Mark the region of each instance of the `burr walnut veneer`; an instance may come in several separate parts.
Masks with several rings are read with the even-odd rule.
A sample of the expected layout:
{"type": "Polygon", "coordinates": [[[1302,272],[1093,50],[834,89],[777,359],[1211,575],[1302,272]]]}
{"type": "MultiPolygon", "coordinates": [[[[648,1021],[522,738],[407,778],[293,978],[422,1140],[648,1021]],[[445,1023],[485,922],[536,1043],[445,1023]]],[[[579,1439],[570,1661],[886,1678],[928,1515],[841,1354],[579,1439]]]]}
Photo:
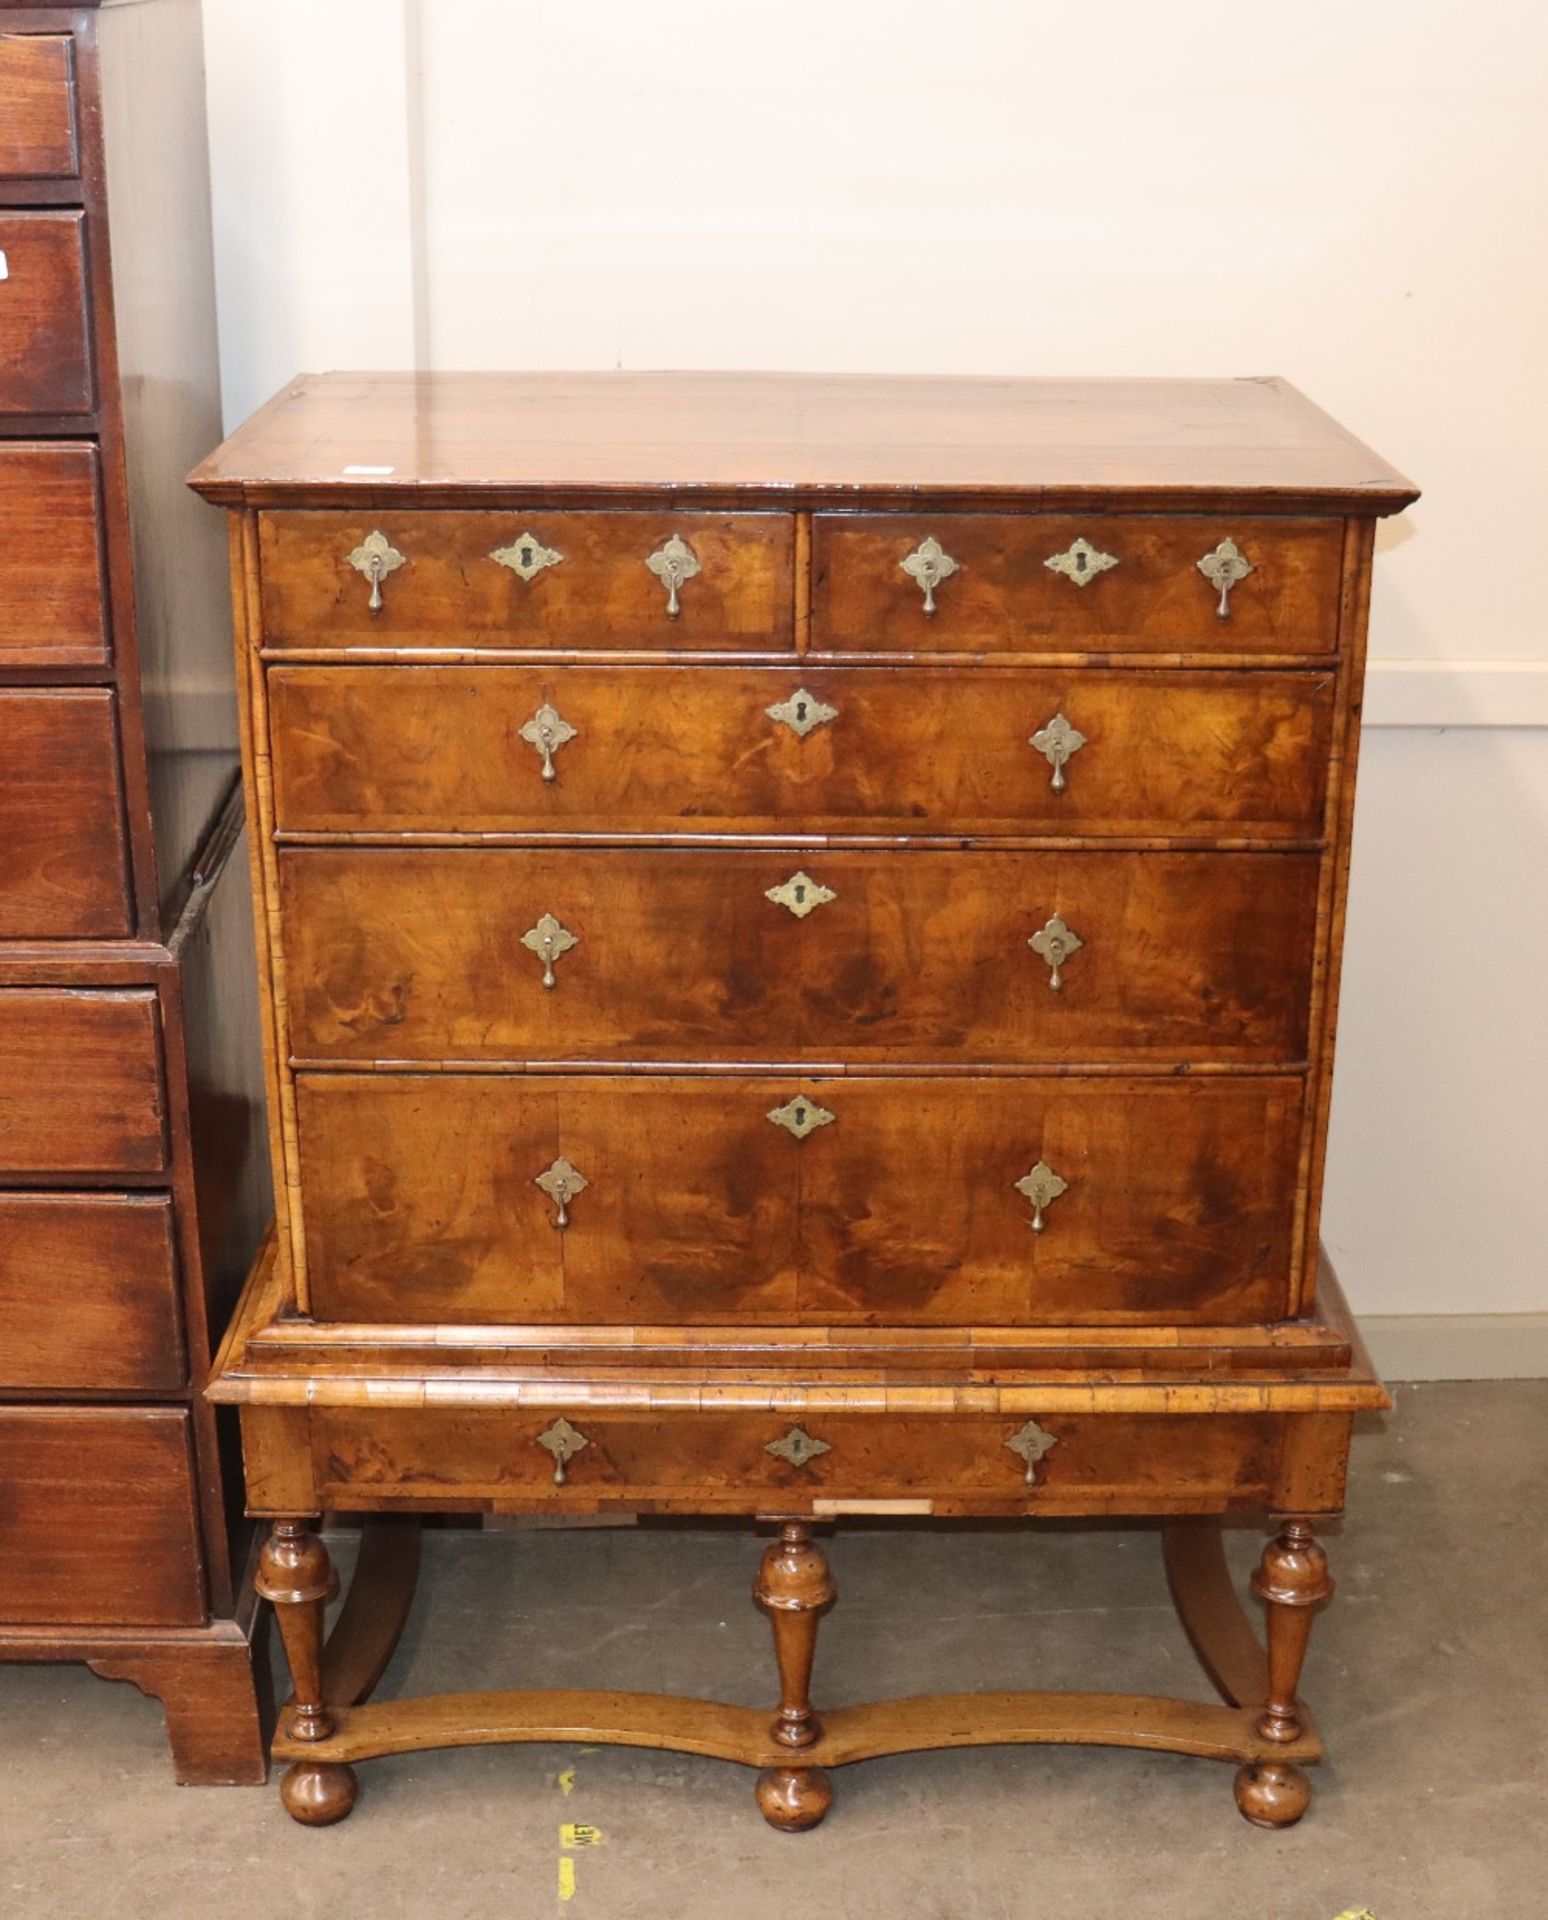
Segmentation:
{"type": "Polygon", "coordinates": [[[1333,1590],[1313,1524],[1341,1508],[1352,1415],[1385,1404],[1317,1245],[1373,524],[1414,497],[1408,484],[1279,381],[1078,383],[623,375],[303,378],[200,467],[193,485],[231,511],[280,1218],[220,1361],[213,1396],[241,1404],[251,1512],[274,1522],[260,1583],[277,1607],[296,1683],[279,1740],[290,1812],[320,1825],[349,1811],[359,1758],[462,1742],[569,1738],[675,1748],[754,1765],[766,1817],[788,1829],[822,1818],[829,1767],[900,1749],[1026,1740],[1124,1743],[1234,1760],[1242,1812],[1266,1826],[1299,1818],[1318,1739],[1295,1693],[1312,1612],[1333,1590]],[[415,1513],[740,1513],[776,1524],[754,1591],[773,1623],[781,1696],[776,1713],[637,1694],[532,1692],[369,1702],[413,1589],[415,1513]],[[963,1694],[817,1712],[810,1693],[817,1624],[836,1591],[812,1526],[845,1516],[1163,1516],[1173,1592],[1220,1702],[1043,1693],[963,1694]],[[1267,1607],[1266,1653],[1229,1593],[1218,1523],[1230,1514],[1276,1517],[1254,1588],[1267,1607]],[[326,1509],[378,1515],[335,1636],[321,1640],[333,1575],[312,1521],[326,1509]]]}
{"type": "Polygon", "coordinates": [[[228,1423],[202,1396],[205,1375],[269,1212],[223,545],[182,478],[219,423],[199,0],[26,7],[0,0],[0,1661],[83,1660],[162,1699],[179,1779],[261,1782],[267,1767],[250,1635],[257,1617],[228,1423]]]}

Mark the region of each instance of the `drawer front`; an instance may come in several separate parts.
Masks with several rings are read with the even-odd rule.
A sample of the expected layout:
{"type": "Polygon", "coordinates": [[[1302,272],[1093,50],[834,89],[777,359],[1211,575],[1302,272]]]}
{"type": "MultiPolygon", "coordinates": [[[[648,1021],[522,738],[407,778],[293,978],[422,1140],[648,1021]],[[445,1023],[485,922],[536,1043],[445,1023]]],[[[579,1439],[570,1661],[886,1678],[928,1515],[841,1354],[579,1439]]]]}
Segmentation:
{"type": "Polygon", "coordinates": [[[71,177],[78,169],[71,39],[58,34],[0,34],[0,176],[12,178],[71,177]]]}
{"type": "Polygon", "coordinates": [[[132,928],[113,694],[105,689],[0,691],[0,938],[93,938],[127,934],[132,928]]]}
{"type": "Polygon", "coordinates": [[[15,445],[0,448],[0,667],[100,666],[109,658],[99,531],[99,489],[96,449],[82,445],[15,445]]]}
{"type": "Polygon", "coordinates": [[[298,511],[260,516],[264,642],[270,646],[339,647],[718,649],[789,648],[793,632],[793,518],[779,514],[710,515],[619,512],[577,513],[391,512],[375,518],[343,513],[298,511]],[[370,567],[377,536],[383,545],[377,578],[370,567]]]}
{"type": "Polygon", "coordinates": [[[1329,655],[1337,648],[1343,529],[1338,520],[1091,515],[1085,516],[942,515],[923,517],[824,514],[814,517],[812,643],[815,649],[1018,652],[1103,650],[1128,652],[1329,655]]]}
{"type": "Polygon", "coordinates": [[[1320,835],[1335,678],[1330,674],[816,668],[676,668],[276,667],[269,676],[277,816],[281,830],[322,832],[515,831],[998,834],[1284,839],[1320,835]],[[550,728],[546,779],[541,726],[550,728]],[[776,705],[796,723],[770,717],[776,705]]]}
{"type": "Polygon", "coordinates": [[[1193,1416],[1040,1414],[1030,1424],[1027,1415],[786,1414],[733,1411],[599,1411],[580,1405],[564,1412],[315,1409],[310,1417],[318,1502],[342,1509],[400,1502],[506,1505],[516,1508],[682,1507],[701,1512],[831,1513],[873,1502],[902,1503],[902,1511],[1030,1511],[1050,1514],[1204,1512],[1263,1506],[1272,1495],[1284,1422],[1263,1414],[1193,1416]],[[559,1484],[551,1445],[558,1420],[586,1443],[569,1454],[559,1484]],[[807,1450],[792,1430],[821,1446],[799,1465],[807,1450]],[[1025,1447],[1036,1456],[1028,1486],[1025,1447]]]}
{"type": "Polygon", "coordinates": [[[166,1168],[165,1106],[156,997],[145,991],[103,992],[44,989],[0,990],[0,1169],[8,1173],[153,1173],[166,1168]]]}
{"type": "Polygon", "coordinates": [[[178,1303],[170,1199],[164,1194],[0,1194],[0,1389],[175,1391],[186,1378],[178,1303]]]}
{"type": "Polygon", "coordinates": [[[313,1310],[323,1320],[654,1323],[762,1321],[983,1325],[1275,1319],[1286,1310],[1302,1089],[1298,1079],[839,1078],[376,1076],[302,1076],[298,1088],[300,1166],[313,1310]],[[561,1160],[587,1183],[556,1195],[561,1160]]]}
{"type": "Polygon", "coordinates": [[[187,1412],[179,1409],[12,1408],[0,1408],[0,1624],[199,1625],[205,1614],[187,1412]]]}
{"type": "Polygon", "coordinates": [[[279,862],[293,1053],[302,1058],[349,1062],[483,1060],[1120,1062],[1150,1058],[1280,1064],[1303,1061],[1319,863],[1315,854],[788,851],[697,849],[380,849],[284,849],[279,862]]]}
{"type": "Polygon", "coordinates": [[[88,347],[83,215],[77,212],[52,211],[0,214],[0,253],[4,263],[0,286],[0,414],[78,414],[92,411],[93,391],[88,347]]]}

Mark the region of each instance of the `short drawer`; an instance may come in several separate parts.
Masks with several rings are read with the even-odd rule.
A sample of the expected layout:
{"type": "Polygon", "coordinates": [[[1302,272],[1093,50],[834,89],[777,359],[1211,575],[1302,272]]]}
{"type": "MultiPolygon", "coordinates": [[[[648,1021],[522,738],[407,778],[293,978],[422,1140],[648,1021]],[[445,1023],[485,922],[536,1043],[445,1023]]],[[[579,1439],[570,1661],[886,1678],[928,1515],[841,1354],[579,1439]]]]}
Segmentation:
{"type": "Polygon", "coordinates": [[[303,1059],[345,1062],[486,1060],[1112,1062],[1159,1060],[1289,1064],[1304,1060],[1319,864],[1316,854],[834,850],[321,848],[282,849],[279,866],[293,1052],[303,1059]]]}
{"type": "Polygon", "coordinates": [[[1320,836],[1336,677],[1330,673],[813,667],[799,668],[529,667],[275,666],[268,675],[278,827],[308,832],[541,831],[832,833],[1221,837],[1277,841],[1320,836]]]}
{"type": "Polygon", "coordinates": [[[100,502],[96,450],[88,445],[15,443],[0,447],[0,667],[90,667],[104,665],[109,654],[100,534],[100,502]]]}
{"type": "Polygon", "coordinates": [[[0,33],[0,178],[72,177],[78,169],[72,41],[66,34],[0,33]]]}
{"type": "Polygon", "coordinates": [[[122,935],[132,930],[114,695],[104,688],[0,691],[0,938],[89,938],[122,935]]]}
{"type": "Polygon", "coordinates": [[[165,1103],[156,995],[147,991],[102,992],[59,989],[9,989],[0,991],[0,1169],[13,1174],[74,1173],[80,1174],[153,1173],[166,1168],[165,1103]]]}
{"type": "Polygon", "coordinates": [[[165,1194],[0,1193],[0,1389],[152,1392],[175,1391],[186,1378],[173,1246],[171,1201],[165,1194]]]}
{"type": "Polygon", "coordinates": [[[1285,1422],[1268,1414],[1168,1415],[801,1413],[654,1410],[633,1412],[577,1406],[563,1411],[315,1409],[311,1421],[319,1503],[333,1509],[460,1502],[521,1510],[680,1507],[699,1512],[792,1513],[995,1511],[1070,1514],[1202,1512],[1265,1506],[1273,1495],[1285,1422]]]}
{"type": "Polygon", "coordinates": [[[793,642],[793,518],[776,512],[727,516],[652,512],[498,513],[447,510],[358,515],[316,510],[266,514],[260,518],[263,636],[269,646],[680,650],[789,648],[793,642]]]}
{"type": "Polygon", "coordinates": [[[92,411],[94,397],[88,336],[83,214],[71,210],[0,213],[0,414],[83,414],[92,411]]]}
{"type": "Polygon", "coordinates": [[[0,1624],[176,1626],[200,1624],[206,1613],[187,1412],[180,1409],[0,1408],[0,1624]]]}
{"type": "Polygon", "coordinates": [[[1273,1320],[1286,1312],[1303,1092],[1300,1079],[1003,1077],[477,1076],[301,1075],[298,1085],[299,1152],[312,1307],[321,1320],[512,1322],[1049,1325],[1273,1320]]]}
{"type": "Polygon", "coordinates": [[[812,646],[819,650],[1188,653],[1329,655],[1338,647],[1343,525],[1339,520],[1131,515],[939,515],[931,517],[823,514],[813,520],[812,646]]]}

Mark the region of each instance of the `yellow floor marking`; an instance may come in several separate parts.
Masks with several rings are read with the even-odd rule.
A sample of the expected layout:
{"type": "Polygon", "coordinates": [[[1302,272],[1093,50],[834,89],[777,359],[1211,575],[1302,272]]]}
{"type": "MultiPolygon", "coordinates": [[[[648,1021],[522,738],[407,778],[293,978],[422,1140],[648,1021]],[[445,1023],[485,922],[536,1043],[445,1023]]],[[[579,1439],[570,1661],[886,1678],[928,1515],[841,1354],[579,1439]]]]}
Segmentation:
{"type": "Polygon", "coordinates": [[[567,1797],[573,1792],[575,1785],[575,1768],[570,1768],[560,1772],[556,1777],[557,1783],[563,1795],[567,1797]]]}
{"type": "Polygon", "coordinates": [[[582,1848],[602,1846],[606,1844],[605,1834],[598,1828],[586,1823],[565,1823],[560,1826],[560,1839],[562,1848],[573,1851],[582,1848]]]}
{"type": "Polygon", "coordinates": [[[558,1860],[558,1897],[561,1902],[567,1902],[573,1899],[576,1889],[575,1860],[567,1855],[561,1855],[558,1860]]]}
{"type": "Polygon", "coordinates": [[[1334,1918],[1336,1920],[1377,1920],[1374,1914],[1368,1907],[1358,1909],[1349,1909],[1334,1918]]]}

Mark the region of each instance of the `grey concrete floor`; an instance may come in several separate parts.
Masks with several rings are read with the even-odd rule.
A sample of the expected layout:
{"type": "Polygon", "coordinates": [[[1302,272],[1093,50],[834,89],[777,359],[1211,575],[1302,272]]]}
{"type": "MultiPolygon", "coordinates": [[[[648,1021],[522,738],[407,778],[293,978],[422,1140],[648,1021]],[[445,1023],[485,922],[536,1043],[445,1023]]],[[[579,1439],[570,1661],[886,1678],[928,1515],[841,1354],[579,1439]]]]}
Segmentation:
{"type": "MultiPolygon", "coordinates": [[[[754,1810],[750,1773],[717,1762],[642,1752],[545,1747],[476,1749],[368,1762],[357,1811],[341,1828],[298,1830],[268,1789],[179,1790],[170,1780],[156,1703],[72,1667],[0,1668],[0,1913],[4,1920],[280,1916],[590,1916],[670,1920],[1110,1920],[1327,1920],[1366,1908],[1380,1920],[1534,1920],[1548,1913],[1548,1528],[1548,1381],[1401,1388],[1396,1411],[1359,1436],[1347,1525],[1329,1541],[1341,1594],[1314,1632],[1305,1686],[1331,1748],[1308,1819],[1282,1835],[1250,1830],[1234,1811],[1228,1767],[1169,1756],[1088,1750],[1008,1749],[894,1758],[841,1770],[828,1823],[806,1837],[774,1834],[754,1810]],[[601,1843],[572,1851],[574,1893],[559,1896],[562,1824],[594,1827],[601,1843]]],[[[1137,1530],[939,1528],[931,1531],[842,1531],[829,1548],[842,1593],[819,1644],[817,1694],[830,1703],[894,1692],[1045,1685],[1207,1693],[1170,1613],[1153,1535],[1137,1530]]],[[[383,1692],[531,1684],[663,1688],[759,1703],[772,1686],[766,1625],[747,1601],[758,1545],[748,1530],[442,1532],[431,1536],[416,1615],[383,1692]]],[[[1243,1531],[1232,1552],[1245,1572],[1259,1537],[1243,1531]]]]}

